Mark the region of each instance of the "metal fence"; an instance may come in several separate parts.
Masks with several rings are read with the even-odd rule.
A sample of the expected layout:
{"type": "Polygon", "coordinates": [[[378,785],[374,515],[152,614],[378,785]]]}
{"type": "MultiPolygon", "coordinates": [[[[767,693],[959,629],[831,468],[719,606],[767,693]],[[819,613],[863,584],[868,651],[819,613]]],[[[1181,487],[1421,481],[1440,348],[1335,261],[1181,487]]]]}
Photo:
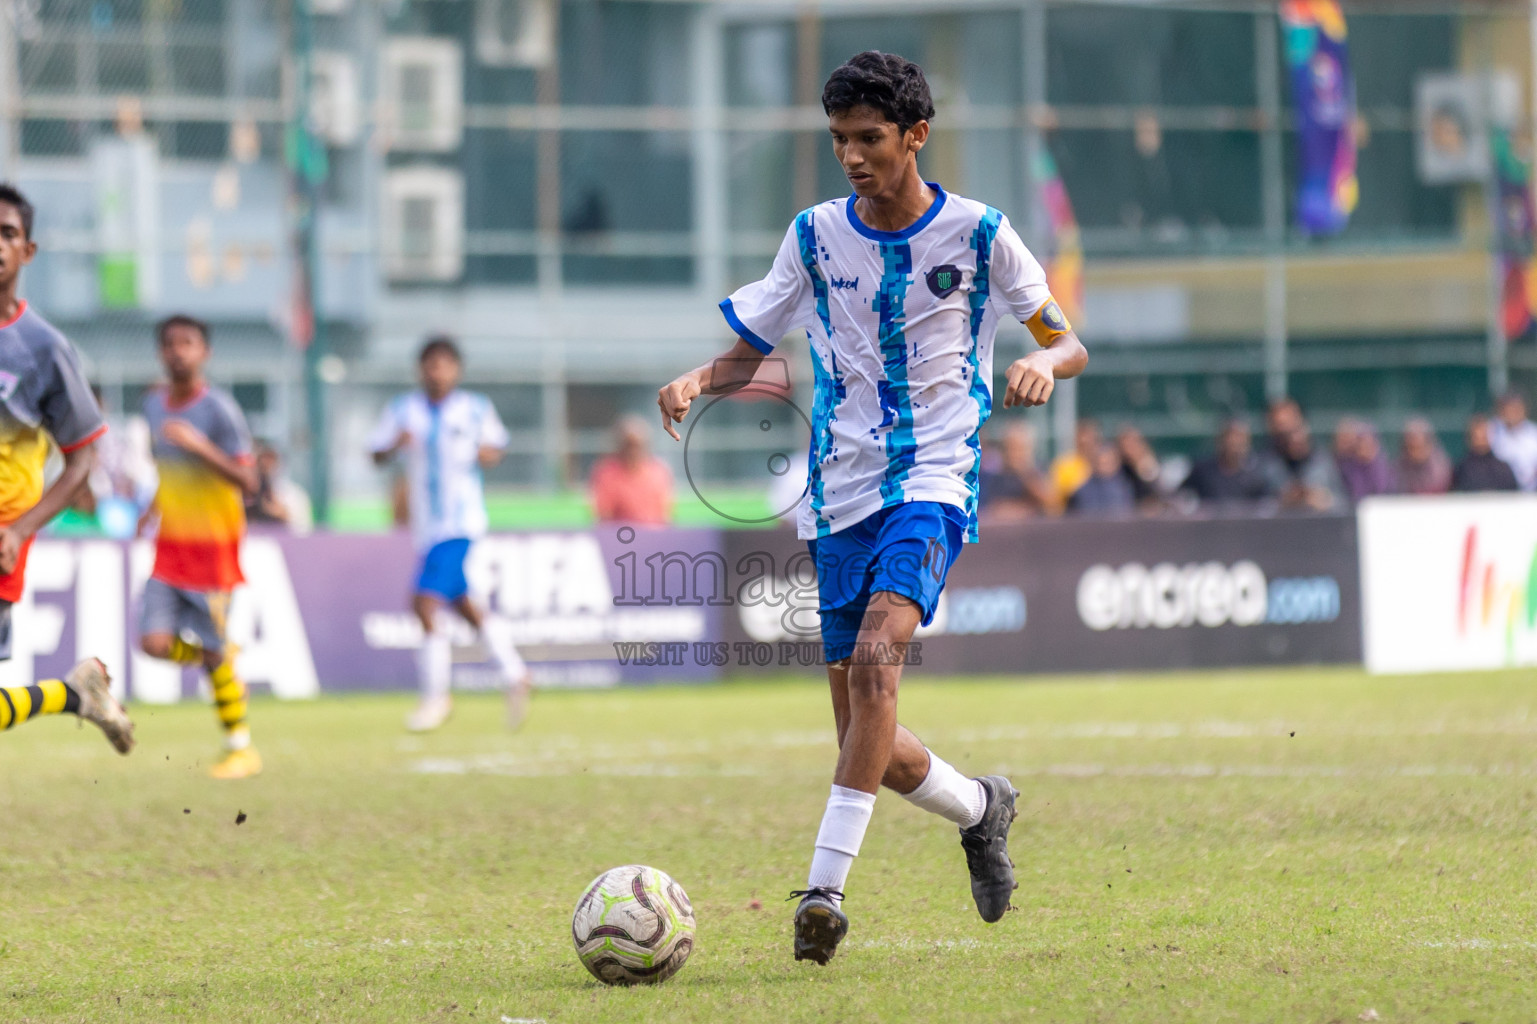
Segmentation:
{"type": "MultiPolygon", "coordinates": [[[[1507,72],[1529,98],[1532,32],[1526,4],[1346,4],[1362,127],[1361,204],[1345,234],[1322,243],[1291,230],[1293,112],[1281,78],[1274,6],[1254,3],[900,2],[663,3],[616,0],[0,0],[0,176],[15,178],[38,200],[41,254],[25,290],[79,344],[120,409],[155,375],[148,328],[159,315],[184,308],[214,323],[220,378],[234,383],[259,432],[284,442],[345,496],[381,488],[352,446],[386,391],[410,384],[415,344],[431,329],[460,334],[476,381],[498,395],[515,430],[514,454],[497,483],[550,489],[578,483],[617,413],[648,410],[656,385],[718,349],[726,338],[713,305],[732,286],[761,273],[794,211],[846,188],[829,151],[818,96],[827,71],[856,50],[902,51],[929,70],[939,110],[924,170],[1005,210],[1040,250],[1051,246],[1037,203],[1041,152],[1052,155],[1074,205],[1088,266],[1083,332],[1095,351],[1094,374],[1063,394],[1050,435],[1063,445],[1075,413],[1132,421],[1169,449],[1197,448],[1224,414],[1254,412],[1269,393],[1299,392],[1325,426],[1335,414],[1368,413],[1391,431],[1405,412],[1428,412],[1446,433],[1507,378],[1530,385],[1537,360],[1494,330],[1488,211],[1479,187],[1426,184],[1416,168],[1414,90],[1423,74],[1507,72]],[[324,401],[330,441],[307,428],[324,401]]],[[[764,449],[749,411],[710,440],[709,476],[760,485],[764,449]]],[[[1026,339],[1005,331],[998,368],[1026,339]]]]}

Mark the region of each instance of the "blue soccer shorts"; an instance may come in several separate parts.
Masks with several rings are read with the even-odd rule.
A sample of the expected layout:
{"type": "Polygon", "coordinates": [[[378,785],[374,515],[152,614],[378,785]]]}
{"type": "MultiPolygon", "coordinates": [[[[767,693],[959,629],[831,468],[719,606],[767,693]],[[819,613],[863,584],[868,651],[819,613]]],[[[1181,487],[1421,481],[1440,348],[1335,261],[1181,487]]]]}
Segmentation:
{"type": "Polygon", "coordinates": [[[921,608],[923,625],[930,625],[949,571],[962,548],[967,525],[966,513],[954,506],[937,502],[913,502],[887,507],[837,533],[807,542],[818,573],[820,619],[825,660],[830,663],[851,657],[871,594],[884,591],[906,596],[921,608]]]}
{"type": "Polygon", "coordinates": [[[448,604],[468,595],[469,587],[465,572],[465,566],[472,540],[465,538],[457,538],[436,543],[424,554],[415,584],[415,593],[437,597],[448,604]]]}

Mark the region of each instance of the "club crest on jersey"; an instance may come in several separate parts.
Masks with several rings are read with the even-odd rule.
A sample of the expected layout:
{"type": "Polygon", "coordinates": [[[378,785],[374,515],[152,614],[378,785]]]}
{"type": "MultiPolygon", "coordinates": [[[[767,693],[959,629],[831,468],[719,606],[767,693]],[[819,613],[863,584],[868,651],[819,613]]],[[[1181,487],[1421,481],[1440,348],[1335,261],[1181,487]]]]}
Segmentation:
{"type": "Polygon", "coordinates": [[[1068,325],[1065,317],[1056,301],[1052,300],[1041,310],[1040,317],[1044,325],[1054,331],[1068,331],[1068,325]]]}
{"type": "Polygon", "coordinates": [[[939,298],[943,298],[949,295],[959,288],[962,282],[962,272],[956,265],[947,264],[933,268],[926,273],[926,281],[932,293],[939,298]]]}
{"type": "Polygon", "coordinates": [[[18,376],[12,373],[5,371],[0,371],[0,401],[8,400],[12,396],[16,389],[19,382],[18,376]]]}

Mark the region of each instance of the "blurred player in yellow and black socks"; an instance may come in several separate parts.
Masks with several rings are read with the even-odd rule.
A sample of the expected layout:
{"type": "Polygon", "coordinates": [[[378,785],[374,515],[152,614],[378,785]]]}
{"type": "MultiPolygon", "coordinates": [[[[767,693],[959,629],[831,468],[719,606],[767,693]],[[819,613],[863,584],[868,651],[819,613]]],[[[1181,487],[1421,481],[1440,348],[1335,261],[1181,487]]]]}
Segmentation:
{"type": "Polygon", "coordinates": [[[244,580],[239,563],[239,547],[245,531],[244,499],[259,488],[251,437],[240,409],[228,392],[209,386],[203,371],[211,353],[208,325],[188,316],[172,316],[158,326],[159,353],[169,381],[146,394],[143,411],[152,433],[152,449],[160,479],[154,505],[159,520],[155,563],[144,593],[141,614],[141,648],[149,655],[185,665],[201,665],[206,672],[226,741],[226,756],[210,772],[215,778],[243,778],[258,774],[263,766],[247,725],[247,693],[234,667],[235,650],[225,640],[226,615],[232,590],[244,580]]]}
{"type": "MultiPolygon", "coordinates": [[[[11,607],[22,595],[27,556],[34,534],[61,510],[85,482],[94,460],[94,444],[106,430],[102,414],[83,376],[77,355],[67,339],[17,296],[20,273],[37,252],[32,236],[34,208],[16,188],[0,183],[0,662],[10,658],[12,634],[11,607]],[[63,452],[64,472],[45,488],[44,465],[52,444],[63,452]]],[[[111,694],[105,665],[92,657],[76,665],[65,679],[0,689],[0,732],[42,715],[72,713],[99,726],[119,753],[129,753],[134,743],[132,722],[111,694]]]]}

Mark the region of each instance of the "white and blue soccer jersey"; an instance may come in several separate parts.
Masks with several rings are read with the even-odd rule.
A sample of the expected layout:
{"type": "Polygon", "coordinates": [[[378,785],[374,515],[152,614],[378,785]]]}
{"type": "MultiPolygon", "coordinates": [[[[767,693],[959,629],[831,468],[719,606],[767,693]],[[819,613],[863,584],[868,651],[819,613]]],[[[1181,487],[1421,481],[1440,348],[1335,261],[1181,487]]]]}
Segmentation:
{"type": "Polygon", "coordinates": [[[944,502],[962,509],[968,517],[967,541],[976,541],[980,450],[977,433],[990,414],[994,338],[1002,316],[1025,322],[1042,345],[1071,328],[1049,293],[1045,272],[1000,211],[929,185],[937,195],[929,210],[912,226],[896,233],[873,229],[859,220],[852,197],[825,202],[801,213],[790,227],[767,278],[740,288],[720,305],[727,322],[737,334],[767,354],[788,332],[804,328],[810,343],[815,384],[807,501],[800,508],[797,533],[804,539],[833,535],[885,507],[918,501],[944,502]]]}
{"type": "Polygon", "coordinates": [[[369,441],[370,450],[377,452],[389,450],[403,431],[411,440],[404,450],[410,493],[410,515],[413,538],[418,548],[424,551],[446,540],[480,538],[488,527],[478,454],[481,447],[506,448],[510,438],[491,401],[483,395],[456,390],[435,406],[421,390],[399,396],[386,407],[369,441]]]}

